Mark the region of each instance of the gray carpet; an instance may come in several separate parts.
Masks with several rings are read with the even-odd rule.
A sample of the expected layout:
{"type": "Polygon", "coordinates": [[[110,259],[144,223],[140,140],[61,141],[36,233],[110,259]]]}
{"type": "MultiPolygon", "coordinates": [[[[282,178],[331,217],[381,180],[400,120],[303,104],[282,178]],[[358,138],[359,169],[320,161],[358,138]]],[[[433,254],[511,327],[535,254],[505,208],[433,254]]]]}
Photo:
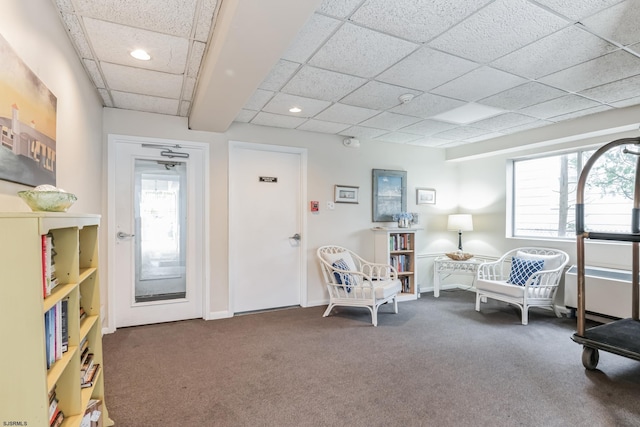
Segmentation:
{"type": "Polygon", "coordinates": [[[532,308],[528,326],[522,326],[518,309],[490,299],[479,314],[474,309],[474,293],[459,290],[442,292],[439,300],[426,293],[417,301],[399,303],[399,314],[393,314],[391,305],[380,308],[378,328],[371,326],[367,309],[336,308],[330,317],[322,318],[324,307],[286,309],[213,321],[194,320],[121,329],[104,337],[106,404],[117,426],[566,426],[640,426],[640,362],[601,351],[597,371],[586,371],[581,362],[582,347],[569,339],[575,330],[575,320],[555,317],[551,312],[532,308]]]}

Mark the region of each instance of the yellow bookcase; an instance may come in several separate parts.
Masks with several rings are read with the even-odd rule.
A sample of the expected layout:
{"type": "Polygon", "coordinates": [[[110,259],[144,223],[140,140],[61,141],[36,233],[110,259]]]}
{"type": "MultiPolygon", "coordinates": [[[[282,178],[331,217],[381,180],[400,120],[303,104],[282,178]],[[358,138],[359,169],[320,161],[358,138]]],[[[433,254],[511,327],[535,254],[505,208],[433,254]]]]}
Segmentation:
{"type": "Polygon", "coordinates": [[[49,426],[49,394],[54,388],[60,410],[64,413],[63,427],[79,427],[90,399],[102,400],[102,421],[104,426],[112,426],[104,401],[104,385],[100,304],[100,295],[98,267],[98,229],[100,218],[97,214],[35,213],[0,213],[0,336],[2,344],[0,351],[0,425],[49,426]],[[45,330],[45,313],[63,299],[67,299],[68,337],[68,350],[47,370],[45,330]],[[49,233],[53,236],[55,255],[55,274],[59,281],[48,297],[43,297],[43,265],[42,236],[49,233]],[[80,343],[87,338],[96,363],[101,364],[91,387],[81,388],[80,343]],[[80,320],[80,306],[87,315],[80,320]]]}

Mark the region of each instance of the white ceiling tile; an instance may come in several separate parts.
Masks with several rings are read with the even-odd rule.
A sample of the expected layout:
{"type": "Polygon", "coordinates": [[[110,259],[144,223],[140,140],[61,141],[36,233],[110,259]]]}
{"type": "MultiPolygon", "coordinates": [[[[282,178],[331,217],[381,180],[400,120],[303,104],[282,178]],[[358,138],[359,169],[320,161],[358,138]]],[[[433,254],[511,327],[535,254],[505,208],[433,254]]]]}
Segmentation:
{"type": "Polygon", "coordinates": [[[432,41],[429,45],[433,47],[462,57],[480,62],[487,63],[530,43],[567,25],[567,22],[553,14],[525,0],[497,0],[432,41]]]}
{"type": "Polygon", "coordinates": [[[375,81],[370,81],[352,93],[341,100],[342,103],[374,109],[388,109],[401,104],[399,97],[404,94],[420,95],[421,91],[412,90],[402,87],[395,86],[375,81]]]}
{"type": "Polygon", "coordinates": [[[494,61],[491,65],[497,68],[528,78],[535,79],[606,54],[617,49],[617,47],[575,26],[570,26],[494,61]]]}
{"type": "Polygon", "coordinates": [[[183,117],[187,117],[189,112],[189,110],[191,103],[188,101],[181,101],[180,103],[179,116],[183,117]]]}
{"type": "Polygon", "coordinates": [[[141,111],[170,115],[177,115],[179,101],[176,99],[170,99],[125,92],[111,91],[114,102],[114,107],[118,108],[141,111]]]}
{"type": "Polygon", "coordinates": [[[330,102],[319,100],[281,93],[277,93],[263,108],[263,111],[273,113],[298,117],[311,117],[315,116],[330,105],[330,102]],[[298,107],[302,109],[302,111],[298,113],[292,113],[287,110],[293,107],[298,107]]]}
{"type": "Polygon", "coordinates": [[[63,12],[73,12],[74,10],[71,0],[55,0],[55,3],[59,10],[63,12]]]}
{"type": "Polygon", "coordinates": [[[261,110],[274,96],[275,92],[263,90],[258,88],[244,106],[245,109],[257,111],[261,110]]]}
{"type": "Polygon", "coordinates": [[[454,141],[449,141],[448,143],[444,144],[438,146],[438,148],[448,148],[465,145],[470,144],[470,143],[464,140],[456,140],[454,141]]]}
{"type": "Polygon", "coordinates": [[[302,63],[306,62],[309,58],[321,45],[334,32],[341,22],[332,18],[317,14],[314,14],[300,31],[283,55],[281,59],[302,63]]]}
{"type": "Polygon", "coordinates": [[[279,60],[277,64],[272,68],[270,72],[260,85],[261,89],[277,91],[282,88],[300,66],[300,64],[294,62],[283,60],[279,60]]]}
{"type": "Polygon", "coordinates": [[[420,139],[420,137],[414,134],[410,134],[399,132],[392,132],[385,134],[375,138],[374,139],[386,142],[395,143],[408,143],[420,139]]]}
{"type": "Polygon", "coordinates": [[[193,96],[194,91],[196,82],[196,79],[192,77],[186,77],[184,82],[183,93],[182,98],[187,101],[191,101],[193,96]]]}
{"type": "Polygon", "coordinates": [[[74,43],[82,58],[93,58],[93,54],[88,43],[83,30],[77,16],[72,14],[67,13],[63,13],[62,16],[64,22],[69,32],[69,34],[74,43]]]}
{"type": "Polygon", "coordinates": [[[109,92],[105,89],[98,89],[98,91],[101,96],[103,100],[103,105],[107,107],[113,107],[114,105],[109,92]]]}
{"type": "Polygon", "coordinates": [[[308,66],[303,66],[283,88],[281,92],[330,101],[336,101],[342,98],[349,93],[366,83],[366,79],[361,78],[308,66]]]}
{"type": "Polygon", "coordinates": [[[570,113],[552,117],[551,116],[548,120],[556,122],[560,121],[569,120],[574,118],[581,117],[612,109],[613,107],[608,106],[604,105],[593,107],[582,110],[577,111],[570,113]]]}
{"type": "Polygon", "coordinates": [[[468,101],[475,101],[498,93],[522,84],[526,83],[525,79],[487,66],[483,66],[436,88],[430,92],[435,94],[468,101]],[[482,85],[477,83],[482,81],[482,85]]]}
{"type": "Polygon", "coordinates": [[[388,130],[377,129],[360,126],[352,126],[340,132],[340,135],[359,138],[364,139],[372,139],[383,134],[388,133],[388,130]]]}
{"type": "Polygon", "coordinates": [[[483,99],[478,102],[483,104],[507,110],[515,110],[563,96],[568,93],[536,82],[529,82],[524,84],[507,90],[492,96],[483,99]]]}
{"type": "Polygon", "coordinates": [[[312,119],[310,119],[304,123],[296,129],[315,132],[335,134],[344,130],[351,126],[350,125],[341,123],[330,122],[312,119]]]}
{"type": "Polygon", "coordinates": [[[200,0],[200,5],[197,14],[197,19],[194,37],[197,40],[203,42],[207,42],[211,28],[214,15],[218,2],[217,0],[200,0]]]}
{"type": "Polygon", "coordinates": [[[396,130],[414,123],[415,123],[421,120],[417,118],[388,112],[383,112],[378,115],[371,118],[361,123],[362,126],[372,127],[374,128],[392,130],[396,130]]]}
{"type": "Polygon", "coordinates": [[[353,124],[357,124],[380,113],[380,111],[338,103],[335,103],[325,110],[315,116],[316,119],[333,122],[353,124]]]}
{"type": "Polygon", "coordinates": [[[610,103],[637,96],[640,96],[640,75],[636,75],[636,76],[599,86],[580,92],[581,95],[606,103],[610,103]]]}
{"type": "Polygon", "coordinates": [[[163,0],[160,5],[155,1],[108,0],[75,0],[76,11],[85,15],[95,18],[112,22],[118,22],[125,25],[183,37],[189,37],[194,20],[197,0],[163,0]]]}
{"type": "Polygon", "coordinates": [[[617,108],[622,108],[635,105],[640,104],[640,96],[635,97],[615,102],[610,104],[611,105],[617,108]]]}
{"type": "Polygon", "coordinates": [[[499,137],[504,135],[504,133],[498,132],[494,132],[490,133],[465,139],[466,142],[477,142],[486,140],[499,137]]]}
{"type": "Polygon", "coordinates": [[[430,137],[419,139],[418,140],[407,143],[408,145],[412,145],[428,147],[439,147],[445,144],[451,143],[451,141],[446,139],[430,137]]]}
{"type": "Polygon", "coordinates": [[[510,128],[504,130],[504,132],[510,134],[522,131],[549,125],[553,124],[555,122],[544,120],[536,120],[536,121],[524,124],[510,128]]]}
{"type": "Polygon", "coordinates": [[[421,1],[411,0],[368,0],[351,16],[351,20],[362,24],[370,28],[395,35],[403,38],[422,43],[426,42],[451,27],[491,1],[492,0],[470,0],[462,1],[440,0],[421,1]]]}
{"type": "Polygon", "coordinates": [[[539,3],[575,21],[579,20],[622,1],[620,0],[581,0],[577,1],[557,0],[535,0],[539,3]]]}
{"type": "Polygon", "coordinates": [[[191,77],[196,77],[198,74],[204,53],[206,47],[205,43],[194,41],[191,45],[188,62],[187,69],[187,75],[191,77]]]}
{"type": "Polygon", "coordinates": [[[238,114],[234,120],[236,122],[249,123],[258,113],[255,111],[248,110],[246,109],[242,109],[238,114]]]}
{"type": "Polygon", "coordinates": [[[500,109],[476,103],[471,102],[451,110],[433,116],[432,118],[436,120],[457,124],[464,125],[479,121],[494,116],[505,113],[505,111],[500,109]]]}
{"type": "Polygon", "coordinates": [[[473,127],[495,131],[498,131],[513,127],[531,123],[537,121],[538,119],[528,116],[516,113],[506,113],[479,121],[473,123],[473,127]]]}
{"type": "Polygon", "coordinates": [[[546,119],[563,114],[567,114],[584,109],[602,105],[594,101],[575,95],[568,95],[563,97],[554,99],[519,110],[519,112],[528,115],[542,119],[546,119]]]}
{"type": "Polygon", "coordinates": [[[323,0],[318,9],[318,11],[326,14],[340,18],[344,18],[351,14],[357,5],[363,1],[361,0],[323,0]]]}
{"type": "Polygon", "coordinates": [[[431,49],[423,47],[402,60],[378,76],[376,80],[424,91],[428,91],[433,88],[456,78],[478,67],[478,64],[461,58],[431,49]]]}
{"type": "Polygon", "coordinates": [[[103,71],[105,79],[109,89],[125,92],[129,92],[154,96],[168,98],[179,98],[181,92],[183,80],[182,75],[171,74],[114,64],[108,63],[101,63],[101,67],[103,71]]]}
{"type": "Polygon", "coordinates": [[[390,111],[401,114],[405,114],[423,118],[428,118],[435,115],[461,106],[465,104],[465,102],[428,93],[425,93],[416,97],[409,103],[399,105],[391,109],[390,111]]]}
{"type": "Polygon", "coordinates": [[[484,129],[481,129],[470,126],[461,126],[456,128],[435,134],[434,137],[443,139],[456,140],[464,140],[472,138],[490,133],[490,132],[484,129]]]}
{"type": "Polygon", "coordinates": [[[296,128],[306,121],[306,118],[286,116],[278,114],[274,114],[266,112],[259,112],[251,121],[252,124],[285,128],[289,128],[293,129],[296,128]]]}
{"type": "Polygon", "coordinates": [[[188,49],[188,39],[162,34],[89,18],[84,18],[84,24],[88,35],[92,41],[93,49],[99,61],[103,61],[140,68],[151,69],[176,74],[185,72],[188,49]],[[151,57],[150,61],[141,61],[131,57],[130,52],[137,49],[144,49],[151,57]]]}
{"type": "Polygon", "coordinates": [[[640,70],[640,58],[620,50],[555,73],[540,79],[540,82],[572,92],[578,92],[590,88],[636,75],[640,70]]]}
{"type": "Polygon", "coordinates": [[[314,66],[363,77],[373,77],[416,49],[418,45],[384,34],[350,24],[345,23],[311,59],[309,63],[314,66]]]}
{"type": "Polygon", "coordinates": [[[88,72],[93,81],[97,88],[105,88],[105,84],[100,73],[97,63],[93,60],[84,58],[83,61],[88,72]]]}
{"type": "Polygon", "coordinates": [[[640,2],[637,0],[627,0],[581,21],[587,27],[602,36],[624,45],[629,45],[635,43],[640,42],[640,30],[638,26],[640,19],[640,2]]]}
{"type": "Polygon", "coordinates": [[[458,125],[453,124],[439,121],[435,120],[429,120],[427,119],[400,129],[401,132],[410,133],[425,136],[432,135],[443,131],[452,129],[457,127],[458,125]]]}

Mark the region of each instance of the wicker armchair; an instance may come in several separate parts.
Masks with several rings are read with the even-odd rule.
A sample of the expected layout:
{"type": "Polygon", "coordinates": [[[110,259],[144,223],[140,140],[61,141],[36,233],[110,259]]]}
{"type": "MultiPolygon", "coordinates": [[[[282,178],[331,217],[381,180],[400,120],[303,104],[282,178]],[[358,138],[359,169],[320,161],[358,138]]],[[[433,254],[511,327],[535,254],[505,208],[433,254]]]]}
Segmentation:
{"type": "Polygon", "coordinates": [[[339,246],[324,246],[317,249],[317,254],[326,286],[330,297],[330,302],[322,317],[327,317],[335,306],[364,307],[368,308],[372,315],[372,325],[377,327],[378,311],[380,305],[393,301],[394,313],[398,313],[397,295],[401,290],[401,283],[398,279],[396,269],[390,265],[371,263],[366,261],[353,252],[339,246]]]}
{"type": "Polygon", "coordinates": [[[533,307],[550,307],[559,318],[560,314],[554,304],[554,300],[565,265],[568,263],[569,257],[565,252],[555,249],[526,247],[509,251],[496,261],[482,264],[478,269],[476,283],[476,311],[480,311],[480,302],[486,302],[487,297],[516,305],[521,309],[523,326],[528,324],[528,308],[533,307]]]}

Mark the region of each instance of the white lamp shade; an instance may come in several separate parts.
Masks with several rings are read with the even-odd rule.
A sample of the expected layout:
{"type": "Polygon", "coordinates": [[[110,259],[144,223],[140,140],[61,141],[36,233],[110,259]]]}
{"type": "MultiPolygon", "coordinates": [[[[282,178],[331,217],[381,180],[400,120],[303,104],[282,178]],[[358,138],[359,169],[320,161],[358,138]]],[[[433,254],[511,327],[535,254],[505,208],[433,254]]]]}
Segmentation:
{"type": "Polygon", "coordinates": [[[453,214],[448,216],[448,224],[447,229],[453,231],[472,231],[473,227],[472,214],[453,214]]]}

